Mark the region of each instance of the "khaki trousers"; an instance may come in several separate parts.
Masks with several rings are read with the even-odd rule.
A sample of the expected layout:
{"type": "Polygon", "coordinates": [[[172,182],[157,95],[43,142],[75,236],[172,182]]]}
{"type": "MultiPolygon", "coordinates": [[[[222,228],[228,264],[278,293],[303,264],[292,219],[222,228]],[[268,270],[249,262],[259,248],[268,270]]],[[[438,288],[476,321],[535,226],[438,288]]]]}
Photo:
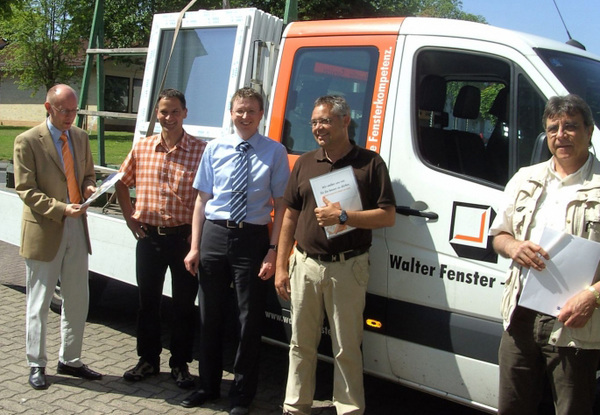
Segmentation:
{"type": "Polygon", "coordinates": [[[329,321],[334,361],[334,376],[333,399],[337,414],[363,414],[365,409],[361,344],[363,335],[363,314],[368,278],[368,253],[338,262],[323,262],[314,260],[295,250],[290,261],[290,267],[292,335],[289,354],[289,368],[284,406],[284,410],[294,414],[310,414],[314,396],[316,380],[317,350],[323,328],[324,314],[326,313],[329,321]]]}
{"type": "Polygon", "coordinates": [[[25,259],[26,269],[26,350],[28,365],[34,367],[45,367],[48,362],[46,343],[47,324],[49,307],[57,282],[61,281],[61,293],[63,300],[60,324],[61,328],[61,343],[58,361],[76,367],[83,365],[80,361],[85,323],[87,318],[89,298],[88,285],[88,251],[83,222],[83,218],[72,218],[66,217],[65,221],[62,240],[55,258],[51,261],[47,262],[30,259],[25,259]]]}

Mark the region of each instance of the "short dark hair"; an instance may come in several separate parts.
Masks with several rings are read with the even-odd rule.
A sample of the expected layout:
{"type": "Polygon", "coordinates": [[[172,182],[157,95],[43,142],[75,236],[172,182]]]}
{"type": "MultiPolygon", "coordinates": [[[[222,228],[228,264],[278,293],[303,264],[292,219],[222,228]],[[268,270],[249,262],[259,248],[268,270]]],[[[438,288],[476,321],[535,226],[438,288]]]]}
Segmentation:
{"type": "Polygon", "coordinates": [[[325,95],[327,96],[322,96],[316,99],[314,103],[314,107],[322,105],[329,107],[331,111],[334,115],[343,116],[350,115],[351,110],[349,105],[344,97],[340,96],[325,95]]]}
{"type": "Polygon", "coordinates": [[[186,109],[186,100],[184,94],[178,90],[170,88],[161,91],[158,97],[157,102],[158,103],[161,99],[176,98],[181,102],[183,110],[184,109],[186,109]]]}
{"type": "Polygon", "coordinates": [[[574,94],[570,94],[565,96],[554,96],[549,99],[545,107],[542,120],[545,128],[546,126],[546,121],[550,118],[554,118],[561,115],[572,115],[581,114],[586,127],[594,126],[594,121],[592,112],[589,106],[580,96],[574,94]]]}
{"type": "Polygon", "coordinates": [[[230,103],[230,112],[233,108],[233,104],[236,99],[242,99],[246,98],[255,99],[259,103],[259,107],[262,112],[264,109],[264,101],[261,93],[252,88],[248,87],[244,87],[237,90],[232,97],[230,103]]]}

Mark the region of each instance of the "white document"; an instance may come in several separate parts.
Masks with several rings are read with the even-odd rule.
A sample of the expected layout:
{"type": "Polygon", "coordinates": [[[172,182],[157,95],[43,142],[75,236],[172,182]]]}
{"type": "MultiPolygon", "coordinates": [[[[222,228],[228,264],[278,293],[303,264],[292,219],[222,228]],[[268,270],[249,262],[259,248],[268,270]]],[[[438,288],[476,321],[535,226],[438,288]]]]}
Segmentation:
{"type": "MultiPolygon", "coordinates": [[[[317,206],[322,207],[329,202],[345,210],[358,211],[362,210],[362,204],[355,176],[352,167],[348,166],[314,178],[310,179],[311,185],[317,206]]],[[[346,225],[337,224],[324,227],[328,239],[348,232],[356,228],[346,225]]]]}
{"type": "Polygon", "coordinates": [[[550,260],[545,260],[546,267],[542,272],[530,268],[526,276],[525,282],[518,305],[553,316],[557,316],[567,300],[584,289],[593,282],[594,276],[600,260],[600,243],[545,227],[542,233],[539,244],[550,256],[550,260]]]}
{"type": "Polygon", "coordinates": [[[121,171],[117,173],[113,173],[108,176],[101,184],[97,189],[80,207],[84,207],[89,205],[100,196],[113,187],[116,182],[122,178],[123,174],[121,171]]]}

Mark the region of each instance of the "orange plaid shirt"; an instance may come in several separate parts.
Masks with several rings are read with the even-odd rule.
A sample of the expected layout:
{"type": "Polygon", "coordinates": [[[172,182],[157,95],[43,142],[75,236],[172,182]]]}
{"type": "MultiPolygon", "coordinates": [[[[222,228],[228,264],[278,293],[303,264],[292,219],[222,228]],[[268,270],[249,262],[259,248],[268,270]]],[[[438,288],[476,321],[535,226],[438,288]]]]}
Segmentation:
{"type": "Polygon", "coordinates": [[[133,218],[141,222],[154,226],[165,226],[170,227],[191,224],[195,200],[197,192],[192,186],[199,163],[207,143],[184,132],[184,136],[174,148],[169,151],[159,135],[142,138],[136,143],[121,166],[120,171],[124,173],[121,181],[129,188],[136,187],[136,200],[133,218]]]}

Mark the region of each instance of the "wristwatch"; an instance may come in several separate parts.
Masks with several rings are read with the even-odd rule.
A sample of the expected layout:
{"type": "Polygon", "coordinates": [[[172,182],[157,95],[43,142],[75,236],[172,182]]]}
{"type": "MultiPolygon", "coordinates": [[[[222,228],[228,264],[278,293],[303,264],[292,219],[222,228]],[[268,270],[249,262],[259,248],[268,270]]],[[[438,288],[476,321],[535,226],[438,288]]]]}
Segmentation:
{"type": "Polygon", "coordinates": [[[276,245],[269,245],[269,249],[274,251],[277,252],[277,249],[278,245],[274,244],[276,245]]]}
{"type": "Polygon", "coordinates": [[[341,210],[341,212],[338,218],[340,224],[345,224],[348,219],[348,218],[347,214],[345,210],[341,210]]]}
{"type": "Polygon", "coordinates": [[[594,286],[588,286],[586,289],[594,294],[594,295],[596,299],[596,308],[600,307],[600,293],[596,290],[594,286]]]}

